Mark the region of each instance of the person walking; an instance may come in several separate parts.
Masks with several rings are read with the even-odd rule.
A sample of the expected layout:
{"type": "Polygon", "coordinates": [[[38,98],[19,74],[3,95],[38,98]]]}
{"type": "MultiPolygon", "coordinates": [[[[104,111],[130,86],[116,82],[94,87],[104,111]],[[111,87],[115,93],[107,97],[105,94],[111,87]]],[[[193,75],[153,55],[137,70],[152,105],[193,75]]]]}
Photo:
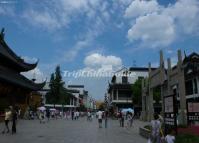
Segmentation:
{"type": "Polygon", "coordinates": [[[122,112],[120,110],[118,114],[118,115],[120,126],[120,127],[124,127],[124,116],[122,112]]]}
{"type": "Polygon", "coordinates": [[[150,138],[152,143],[160,143],[161,141],[161,132],[160,134],[161,128],[161,123],[160,123],[158,114],[154,114],[154,120],[151,121],[151,138],[150,138]]]}
{"type": "Polygon", "coordinates": [[[11,119],[12,113],[10,109],[6,108],[5,111],[5,116],[4,123],[5,121],[5,126],[2,132],[4,134],[5,133],[9,133],[10,131],[9,126],[9,122],[11,119]],[[7,130],[7,131],[6,132],[6,130],[7,130]]]}
{"type": "Polygon", "coordinates": [[[105,111],[104,114],[105,124],[105,128],[107,128],[108,120],[108,111],[105,111]]]}
{"type": "Polygon", "coordinates": [[[103,115],[102,111],[99,110],[97,114],[98,114],[98,120],[99,128],[102,128],[102,113],[103,115]]]}
{"type": "Polygon", "coordinates": [[[47,121],[51,120],[50,119],[50,110],[48,109],[47,108],[46,113],[47,121]]]}
{"type": "Polygon", "coordinates": [[[16,132],[16,125],[17,117],[17,113],[16,108],[13,108],[12,115],[12,134],[15,134],[16,132]]]}
{"type": "Polygon", "coordinates": [[[132,117],[132,113],[128,112],[127,113],[127,129],[131,127],[132,117]]]}

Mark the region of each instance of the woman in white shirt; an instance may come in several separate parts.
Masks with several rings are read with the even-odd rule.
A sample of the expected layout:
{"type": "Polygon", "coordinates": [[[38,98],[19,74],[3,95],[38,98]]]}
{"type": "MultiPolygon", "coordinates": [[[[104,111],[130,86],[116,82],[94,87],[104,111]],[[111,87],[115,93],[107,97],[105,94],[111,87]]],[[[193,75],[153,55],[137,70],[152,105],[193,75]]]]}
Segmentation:
{"type": "Polygon", "coordinates": [[[158,121],[159,117],[158,114],[154,114],[154,120],[151,121],[151,139],[152,143],[160,143],[161,139],[160,131],[161,129],[161,124],[159,120],[158,121]]]}

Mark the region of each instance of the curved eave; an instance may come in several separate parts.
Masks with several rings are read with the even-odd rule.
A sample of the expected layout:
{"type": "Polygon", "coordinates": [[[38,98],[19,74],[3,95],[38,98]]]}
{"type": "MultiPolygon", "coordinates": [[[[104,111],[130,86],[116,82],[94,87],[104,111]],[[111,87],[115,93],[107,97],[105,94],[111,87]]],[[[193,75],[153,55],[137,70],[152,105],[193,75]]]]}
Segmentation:
{"type": "Polygon", "coordinates": [[[2,49],[1,50],[1,56],[6,57],[4,58],[10,61],[14,64],[15,64],[19,71],[23,72],[24,71],[29,71],[34,69],[34,67],[35,69],[38,63],[38,60],[37,62],[32,64],[28,63],[27,63],[21,58],[14,53],[9,47],[6,42],[2,39],[0,39],[1,48],[4,48],[2,49]]]}
{"type": "Polygon", "coordinates": [[[16,86],[21,87],[25,89],[30,89],[28,90],[36,91],[40,90],[45,86],[46,82],[47,81],[40,83],[35,83],[32,81],[28,79],[24,76],[20,74],[14,73],[10,71],[4,70],[0,68],[0,80],[9,84],[11,84],[16,86]]]}
{"type": "Polygon", "coordinates": [[[32,64],[31,64],[24,62],[20,64],[21,66],[21,72],[28,71],[35,69],[37,67],[38,61],[36,63],[32,64]]]}
{"type": "Polygon", "coordinates": [[[46,82],[46,81],[42,83],[33,83],[35,84],[35,88],[36,90],[40,90],[45,86],[46,82]]]}

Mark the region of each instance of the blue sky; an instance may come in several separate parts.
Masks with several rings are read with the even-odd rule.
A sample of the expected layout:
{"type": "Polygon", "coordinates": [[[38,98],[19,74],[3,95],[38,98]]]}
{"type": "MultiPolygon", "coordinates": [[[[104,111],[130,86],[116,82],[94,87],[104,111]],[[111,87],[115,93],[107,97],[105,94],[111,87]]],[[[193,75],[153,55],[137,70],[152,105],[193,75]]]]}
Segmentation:
{"type": "MultiPolygon", "coordinates": [[[[0,28],[5,27],[5,39],[12,49],[26,60],[32,62],[39,58],[39,63],[38,67],[35,71],[38,81],[50,76],[48,75],[54,71],[56,65],[60,64],[62,71],[78,71],[83,70],[100,71],[98,70],[109,71],[114,71],[119,69],[124,66],[129,67],[135,64],[138,66],[147,66],[150,61],[154,66],[158,66],[159,50],[163,48],[165,58],[170,57],[176,62],[176,57],[177,49],[185,50],[187,54],[199,51],[199,0],[181,0],[177,1],[173,0],[154,0],[150,1],[138,0],[51,0],[0,0],[0,28]]],[[[85,84],[86,88],[94,98],[103,99],[105,91],[109,78],[82,78],[64,77],[66,84],[85,84]]],[[[27,76],[31,77],[34,73],[30,72],[27,76]]]]}

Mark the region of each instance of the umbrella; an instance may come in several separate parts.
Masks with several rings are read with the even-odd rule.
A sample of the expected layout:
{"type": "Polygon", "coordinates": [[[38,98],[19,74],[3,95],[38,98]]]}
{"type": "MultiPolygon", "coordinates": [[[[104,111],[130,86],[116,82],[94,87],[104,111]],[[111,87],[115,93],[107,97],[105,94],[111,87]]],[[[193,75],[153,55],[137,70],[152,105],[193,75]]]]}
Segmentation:
{"type": "Polygon", "coordinates": [[[134,113],[134,109],[130,108],[126,108],[128,109],[122,109],[122,113],[126,113],[129,112],[134,113]]]}
{"type": "Polygon", "coordinates": [[[38,106],[38,110],[40,110],[43,111],[47,109],[43,106],[39,107],[38,106]]]}
{"type": "Polygon", "coordinates": [[[55,108],[51,108],[50,111],[56,111],[56,109],[55,108]]]}
{"type": "Polygon", "coordinates": [[[128,112],[134,113],[134,109],[130,108],[128,108],[127,111],[128,112]]]}

